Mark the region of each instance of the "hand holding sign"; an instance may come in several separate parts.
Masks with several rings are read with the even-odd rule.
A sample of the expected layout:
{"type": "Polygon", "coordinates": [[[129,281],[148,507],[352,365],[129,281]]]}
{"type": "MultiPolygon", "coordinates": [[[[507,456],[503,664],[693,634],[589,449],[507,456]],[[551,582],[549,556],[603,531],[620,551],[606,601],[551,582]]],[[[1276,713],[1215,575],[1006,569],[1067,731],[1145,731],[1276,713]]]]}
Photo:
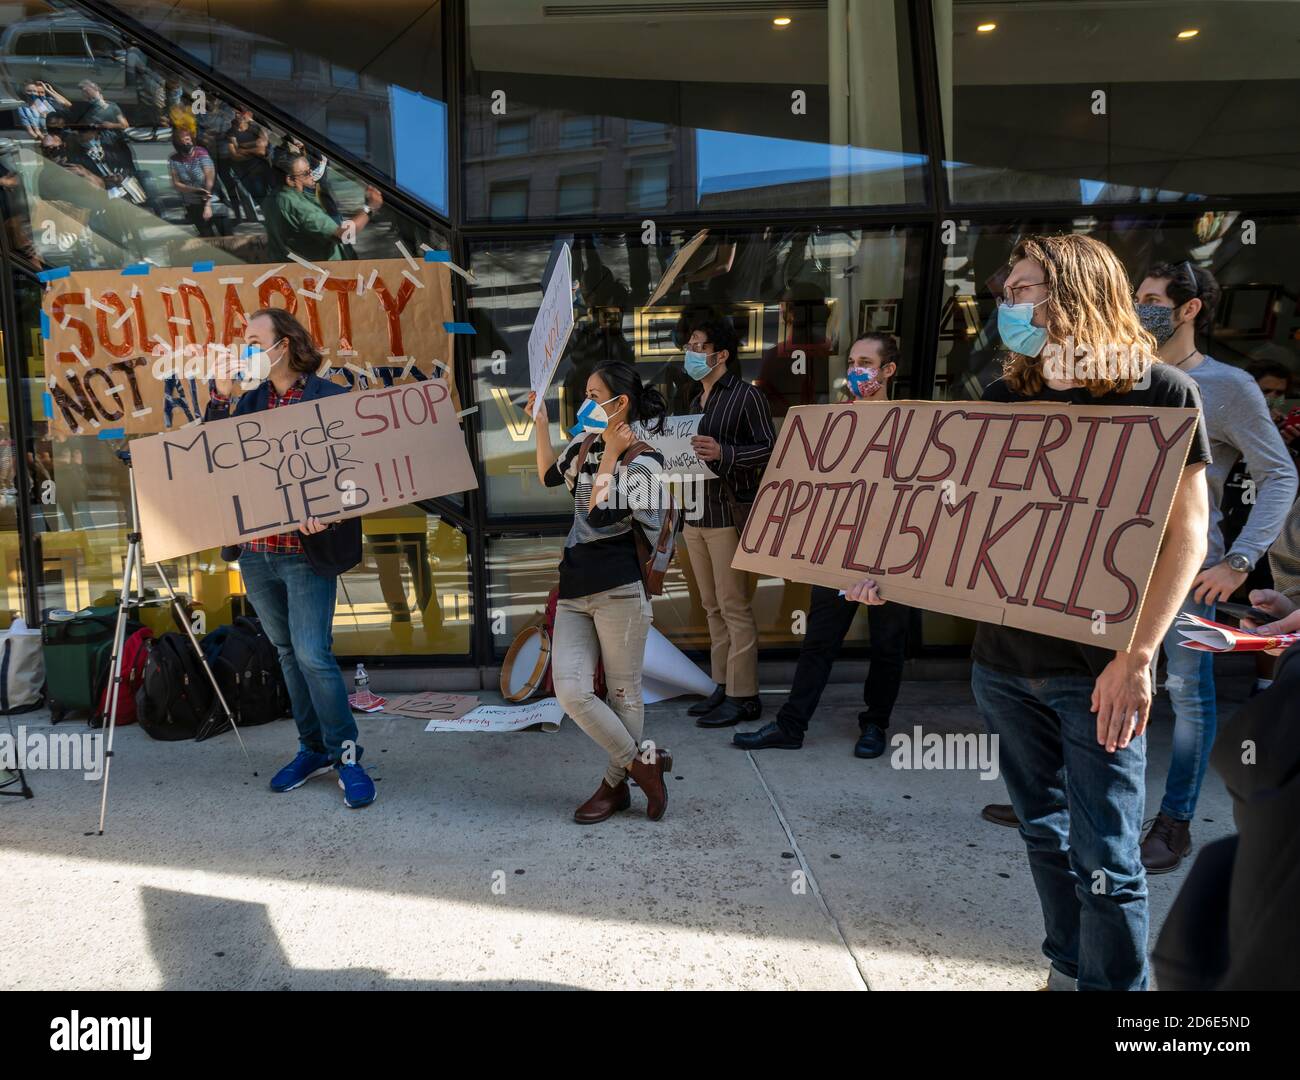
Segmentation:
{"type": "Polygon", "coordinates": [[[721,460],[721,446],[715,438],[708,436],[695,435],[690,440],[691,448],[699,459],[706,462],[721,460]]]}

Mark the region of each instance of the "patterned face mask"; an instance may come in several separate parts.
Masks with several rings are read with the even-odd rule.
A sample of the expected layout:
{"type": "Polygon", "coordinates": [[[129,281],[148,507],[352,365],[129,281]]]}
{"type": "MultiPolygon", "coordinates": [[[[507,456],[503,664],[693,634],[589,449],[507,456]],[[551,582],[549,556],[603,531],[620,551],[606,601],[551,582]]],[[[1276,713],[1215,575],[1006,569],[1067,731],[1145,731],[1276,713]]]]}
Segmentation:
{"type": "Polygon", "coordinates": [[[1173,309],[1162,305],[1146,303],[1136,305],[1136,310],[1140,321],[1144,328],[1154,336],[1158,345],[1163,345],[1172,337],[1176,329],[1173,323],[1173,309]]]}

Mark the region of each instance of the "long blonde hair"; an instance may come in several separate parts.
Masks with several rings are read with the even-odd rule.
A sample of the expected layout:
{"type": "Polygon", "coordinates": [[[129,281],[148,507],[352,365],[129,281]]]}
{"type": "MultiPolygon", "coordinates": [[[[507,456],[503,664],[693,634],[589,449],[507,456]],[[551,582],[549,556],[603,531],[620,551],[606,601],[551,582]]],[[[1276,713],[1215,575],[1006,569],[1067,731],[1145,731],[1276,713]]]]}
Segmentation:
{"type": "MultiPolygon", "coordinates": [[[[1028,257],[1041,264],[1048,293],[1046,304],[1047,330],[1052,341],[1063,343],[1072,338],[1074,345],[1090,348],[1094,362],[1083,365],[1077,378],[1093,397],[1130,391],[1156,359],[1156,339],[1142,327],[1135,308],[1129,281],[1121,261],[1108,246],[1086,235],[1027,236],[1016,245],[1008,262],[1012,265],[1028,257]],[[1122,363],[1106,363],[1118,356],[1122,363]]],[[[1004,359],[1003,378],[1016,393],[1033,394],[1041,391],[1045,383],[1043,356],[1031,357],[1012,352],[1004,359]]],[[[1064,360],[1074,371],[1075,357],[1065,356],[1064,360]]]]}

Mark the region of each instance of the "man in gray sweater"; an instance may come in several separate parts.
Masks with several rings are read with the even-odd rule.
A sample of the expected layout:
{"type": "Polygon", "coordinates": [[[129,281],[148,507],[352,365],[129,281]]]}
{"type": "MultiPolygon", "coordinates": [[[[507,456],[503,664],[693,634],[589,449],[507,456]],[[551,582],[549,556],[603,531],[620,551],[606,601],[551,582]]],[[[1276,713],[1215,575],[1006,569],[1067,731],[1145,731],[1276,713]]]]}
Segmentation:
{"type": "MultiPolygon", "coordinates": [[[[1297,493],[1297,473],[1256,381],[1243,371],[1200,352],[1196,340],[1208,341],[1220,294],[1218,284],[1209,272],[1186,262],[1154,265],[1137,289],[1137,307],[1144,326],[1157,338],[1160,359],[1184,371],[1199,385],[1213,458],[1205,473],[1211,499],[1207,558],[1182,609],[1212,619],[1217,602],[1226,600],[1246,582],[1249,573],[1280,533],[1297,493]],[[1230,552],[1226,550],[1220,526],[1224,484],[1233,467],[1243,458],[1254,485],[1252,510],[1230,552]]],[[[1216,726],[1216,699],[1213,675],[1213,654],[1182,648],[1180,631],[1171,627],[1163,646],[1168,666],[1166,682],[1175,715],[1173,754],[1160,811],[1141,846],[1142,861],[1149,874],[1174,871],[1191,848],[1190,825],[1212,748],[1216,726]]]]}

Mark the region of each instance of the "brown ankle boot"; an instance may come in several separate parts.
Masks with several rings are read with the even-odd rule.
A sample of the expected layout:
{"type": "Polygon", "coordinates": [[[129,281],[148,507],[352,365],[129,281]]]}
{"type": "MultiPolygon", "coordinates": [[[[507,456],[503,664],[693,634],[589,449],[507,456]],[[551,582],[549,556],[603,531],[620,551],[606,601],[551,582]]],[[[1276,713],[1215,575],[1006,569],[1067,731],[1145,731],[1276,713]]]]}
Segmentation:
{"type": "Polygon", "coordinates": [[[643,791],[647,798],[647,817],[656,821],[662,818],[667,806],[667,796],[664,773],[671,768],[672,762],[671,754],[664,750],[659,750],[650,763],[644,762],[640,752],[627,767],[627,773],[643,791]]]}
{"type": "Polygon", "coordinates": [[[1183,858],[1191,851],[1190,822],[1175,820],[1160,811],[1140,847],[1141,861],[1149,874],[1165,873],[1177,869],[1183,858]]]}
{"type": "Polygon", "coordinates": [[[629,808],[631,802],[629,789],[626,780],[611,788],[608,783],[602,780],[598,790],[574,812],[574,821],[584,824],[597,823],[605,820],[615,813],[629,808]]]}

